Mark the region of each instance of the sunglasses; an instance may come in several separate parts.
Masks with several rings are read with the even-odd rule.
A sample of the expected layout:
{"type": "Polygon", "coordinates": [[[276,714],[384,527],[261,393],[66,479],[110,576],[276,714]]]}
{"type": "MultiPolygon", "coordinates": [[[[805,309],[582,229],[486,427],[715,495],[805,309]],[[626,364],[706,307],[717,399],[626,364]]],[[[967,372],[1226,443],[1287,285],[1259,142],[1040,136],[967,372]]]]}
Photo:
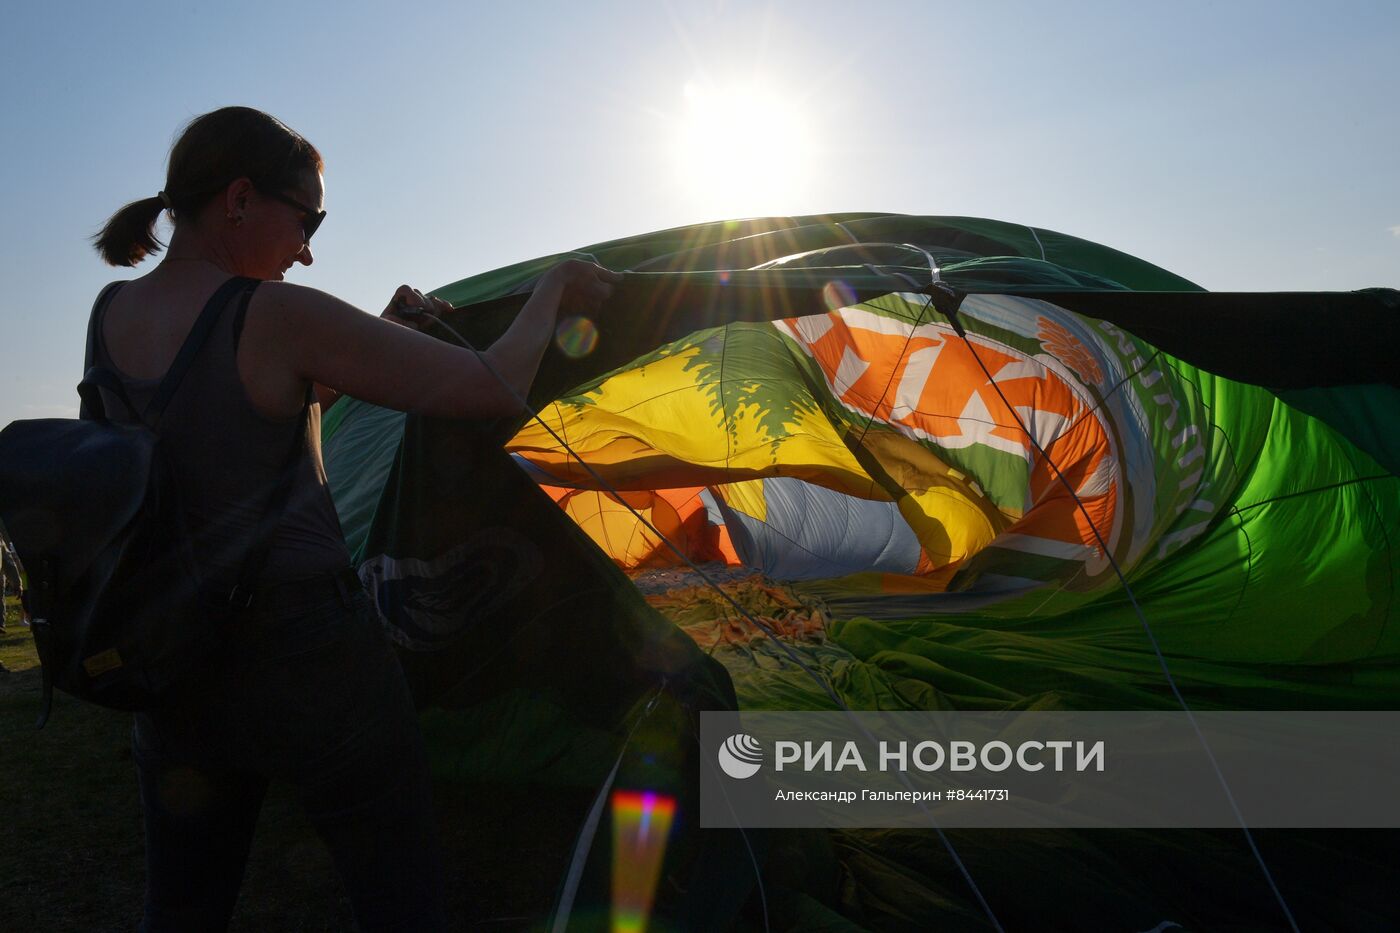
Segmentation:
{"type": "Polygon", "coordinates": [[[324,210],[316,211],[287,195],[271,191],[261,191],[264,195],[299,210],[305,215],[301,220],[304,236],[304,240],[308,242],[325,219],[326,214],[324,210]]]}

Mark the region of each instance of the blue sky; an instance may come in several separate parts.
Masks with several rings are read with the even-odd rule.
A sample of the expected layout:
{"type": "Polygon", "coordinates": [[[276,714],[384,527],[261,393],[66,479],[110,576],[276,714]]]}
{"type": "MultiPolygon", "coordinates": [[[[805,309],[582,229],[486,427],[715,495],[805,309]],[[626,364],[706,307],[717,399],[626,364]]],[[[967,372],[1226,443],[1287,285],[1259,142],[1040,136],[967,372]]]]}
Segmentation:
{"type": "Polygon", "coordinates": [[[187,3],[174,4],[27,3],[8,10],[0,39],[5,295],[0,301],[0,421],[75,413],[85,317],[101,284],[132,273],[103,266],[86,240],[119,205],[160,190],[168,148],[184,121],[223,104],[246,104],[274,112],[325,153],[328,219],[315,241],[316,264],[292,276],[377,313],[401,281],[427,290],[500,265],[615,237],[728,216],[858,210],[983,216],[1052,228],[1123,249],[1217,290],[1319,290],[1400,285],[1400,3],[1210,3],[1136,4],[724,2],[517,4],[187,3]]]}

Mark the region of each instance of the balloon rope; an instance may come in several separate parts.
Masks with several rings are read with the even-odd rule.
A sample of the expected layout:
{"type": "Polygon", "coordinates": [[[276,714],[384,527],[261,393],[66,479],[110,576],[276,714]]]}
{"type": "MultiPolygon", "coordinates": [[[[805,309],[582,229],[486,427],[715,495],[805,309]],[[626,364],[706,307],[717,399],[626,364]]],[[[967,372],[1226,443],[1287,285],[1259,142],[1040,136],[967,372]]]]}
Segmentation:
{"type": "MultiPolygon", "coordinates": [[[[769,637],[789,659],[812,679],[870,742],[877,741],[875,737],[834,690],[828,681],[809,667],[792,647],[780,639],[775,631],[751,614],[696,564],[676,545],[630,504],[563,440],[489,362],[484,355],[454,328],[434,315],[418,315],[438,324],[450,332],[463,347],[470,350],[484,367],[534,420],[566,451],[574,457],[599,486],[624,505],[631,514],[651,531],[694,572],[712,588],[746,620],[769,637]]],[[[915,794],[916,801],[974,895],[993,928],[999,933],[1004,933],[1004,929],[952,843],[918,795],[908,777],[899,771],[900,780],[908,790],[915,794]]]]}
{"type": "Polygon", "coordinates": [[[1071,496],[1087,522],[1101,550],[1116,574],[1146,635],[1172,693],[1186,715],[1204,750],[1232,811],[1244,834],[1246,841],[1291,929],[1299,933],[1299,927],[1289,906],[1266,863],[1240,810],[1226,778],[1192,710],[1180,690],[1154,632],[1140,606],[1124,574],[1083,502],[1069,481],[1022,421],[981,358],[958,317],[960,305],[965,295],[941,283],[935,283],[928,291],[935,304],[964,342],[1017,425],[1071,496]],[[939,303],[937,297],[945,298],[946,306],[939,303]]]}

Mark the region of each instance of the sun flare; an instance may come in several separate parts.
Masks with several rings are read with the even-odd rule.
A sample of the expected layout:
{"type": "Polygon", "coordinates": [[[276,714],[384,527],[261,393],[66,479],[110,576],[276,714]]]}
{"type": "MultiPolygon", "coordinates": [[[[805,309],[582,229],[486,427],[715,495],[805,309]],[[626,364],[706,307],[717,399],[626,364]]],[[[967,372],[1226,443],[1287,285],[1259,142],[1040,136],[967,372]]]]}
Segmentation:
{"type": "Polygon", "coordinates": [[[810,181],[812,147],[798,102],[770,84],[760,81],[725,84],[690,81],[683,88],[684,108],[676,136],[676,163],[683,190],[715,217],[797,212],[804,209],[804,196],[810,181]]]}

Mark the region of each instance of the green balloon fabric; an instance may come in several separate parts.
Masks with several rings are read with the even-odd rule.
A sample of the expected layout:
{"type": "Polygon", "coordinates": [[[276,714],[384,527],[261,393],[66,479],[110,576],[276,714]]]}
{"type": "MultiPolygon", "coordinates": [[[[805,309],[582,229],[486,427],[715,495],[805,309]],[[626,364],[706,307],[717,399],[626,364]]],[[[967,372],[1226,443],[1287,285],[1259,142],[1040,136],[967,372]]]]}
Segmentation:
{"type": "MultiPolygon", "coordinates": [[[[1192,709],[1393,709],[1400,705],[1400,490],[1396,388],[1384,347],[1396,346],[1396,292],[1214,295],[1146,261],[1054,231],[975,218],[848,214],[711,223],[602,243],[462,280],[435,292],[461,309],[445,319],[477,347],[501,334],[540,275],[560,258],[588,258],[629,273],[596,321],[596,351],[549,350],[529,397],[572,441],[567,452],[529,422],[468,425],[402,415],[344,398],[323,422],[327,474],[347,539],[422,701],[436,769],[446,779],[598,787],[612,763],[689,801],[696,767],[684,731],[700,710],[833,708],[828,688],[852,709],[1173,709],[1179,706],[1157,656],[1192,709]],[[785,638],[818,678],[790,664],[761,636],[695,643],[724,610],[662,614],[539,485],[596,490],[602,503],[675,487],[702,487],[707,510],[754,569],[792,571],[782,590],[820,621],[785,638]],[[641,748],[628,737],[657,690],[673,729],[648,730],[641,748]],[[850,522],[800,542],[801,522],[850,522]],[[617,489],[604,489],[576,467],[581,456],[617,489]],[[647,407],[668,392],[677,408],[647,407]]],[[[1004,923],[1072,928],[1273,928],[1282,918],[1238,833],[969,832],[953,836],[1004,923]]],[[[982,929],[988,920],[932,832],[847,832],[771,839],[772,908],[793,929],[982,929]],[[785,865],[795,859],[826,880],[815,887],[785,865]]],[[[1387,841],[1351,833],[1268,833],[1289,900],[1319,929],[1396,921],[1380,888],[1387,841]]],[[[698,884],[745,893],[754,880],[741,841],[696,834],[682,848],[726,867],[698,884]]]]}

